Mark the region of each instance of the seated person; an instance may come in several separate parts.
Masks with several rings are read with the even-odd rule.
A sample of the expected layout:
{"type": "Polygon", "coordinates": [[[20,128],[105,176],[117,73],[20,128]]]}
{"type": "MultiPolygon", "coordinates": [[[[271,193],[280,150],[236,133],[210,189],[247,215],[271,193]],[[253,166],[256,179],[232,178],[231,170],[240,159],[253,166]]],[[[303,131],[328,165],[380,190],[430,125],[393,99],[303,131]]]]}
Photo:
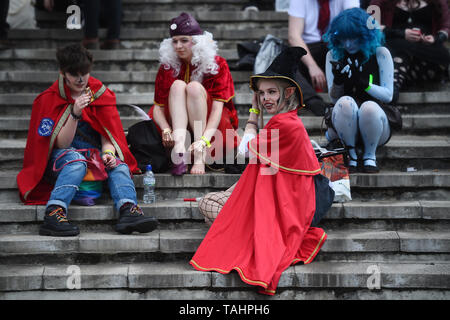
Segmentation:
{"type": "Polygon", "coordinates": [[[376,148],[388,142],[391,136],[391,127],[397,125],[396,119],[388,118],[389,108],[396,108],[387,104],[392,100],[393,88],[393,65],[392,58],[388,49],[382,46],[384,37],[379,28],[367,29],[368,14],[360,8],[352,8],[342,12],[333,20],[328,31],[324,36],[328,43],[330,50],[327,54],[326,69],[329,95],[334,104],[330,121],[327,121],[328,129],[326,136],[329,142],[339,138],[348,149],[350,160],[348,165],[350,173],[358,171],[358,160],[362,160],[363,171],[367,173],[375,173],[379,171],[376,161],[376,148]],[[357,149],[362,149],[362,159],[359,159],[357,149]]]}
{"type": "Polygon", "coordinates": [[[385,27],[384,31],[386,36],[386,46],[392,53],[394,64],[394,94],[392,103],[396,104],[400,91],[410,85],[418,85],[432,81],[437,82],[448,79],[448,68],[450,61],[450,54],[444,44],[450,31],[450,18],[447,0],[372,0],[370,4],[380,6],[381,18],[381,25],[385,27]]]}
{"type": "Polygon", "coordinates": [[[301,1],[290,1],[288,28],[288,37],[290,46],[300,46],[306,49],[307,54],[301,58],[300,71],[296,76],[297,80],[302,87],[304,100],[307,109],[309,109],[316,115],[324,115],[325,110],[328,105],[323,100],[316,92],[320,92],[326,90],[325,63],[327,48],[321,37],[326,31],[331,20],[344,10],[353,7],[359,7],[359,0],[303,0],[301,1]]]}
{"type": "Polygon", "coordinates": [[[238,125],[237,113],[232,99],[235,95],[233,80],[227,63],[225,59],[217,55],[217,45],[210,33],[202,30],[196,20],[186,12],[171,20],[170,29],[170,38],[163,40],[159,48],[161,65],[156,77],[154,105],[148,113],[162,131],[162,143],[167,148],[172,148],[172,175],[184,175],[188,170],[187,164],[191,162],[191,151],[194,159],[190,174],[205,174],[205,165],[206,147],[223,148],[224,155],[234,150],[238,143],[238,136],[235,131],[238,125]],[[185,146],[188,126],[193,136],[193,141],[187,151],[185,146]],[[232,137],[227,140],[227,131],[232,132],[232,137]]]}
{"type": "MultiPolygon", "coordinates": [[[[205,238],[198,248],[190,263],[198,271],[215,271],[226,274],[235,269],[245,283],[259,287],[260,293],[274,295],[278,282],[283,271],[291,265],[301,261],[307,264],[313,261],[326,239],[326,234],[323,229],[310,227],[316,207],[315,196],[315,176],[320,174],[321,169],[305,128],[297,114],[297,109],[304,106],[300,86],[293,78],[298,61],[306,52],[302,47],[291,47],[281,52],[266,72],[251,77],[250,85],[255,94],[252,107],[262,122],[263,112],[270,114],[271,118],[258,135],[246,143],[246,147],[253,156],[205,238]]],[[[256,124],[248,123],[254,126],[256,133],[256,124]]]]}
{"type": "Polygon", "coordinates": [[[21,198],[25,204],[46,204],[45,216],[39,232],[41,235],[60,236],[74,236],[79,234],[79,228],[69,222],[67,218],[68,208],[87,172],[85,158],[77,149],[82,148],[98,148],[102,153],[102,157],[108,177],[107,182],[115,207],[121,214],[115,227],[116,231],[122,233],[131,233],[132,231],[149,232],[157,228],[157,219],[150,217],[144,217],[143,211],[138,207],[135,187],[129,172],[139,173],[135,159],[129,150],[117,108],[115,94],[104,86],[100,81],[90,76],[93,61],[91,53],[79,44],[65,46],[57,51],[57,60],[60,72],[58,80],[53,85],[38,96],[34,101],[24,158],[23,168],[16,177],[21,198]],[[53,170],[62,167],[60,171],[53,170]]]}

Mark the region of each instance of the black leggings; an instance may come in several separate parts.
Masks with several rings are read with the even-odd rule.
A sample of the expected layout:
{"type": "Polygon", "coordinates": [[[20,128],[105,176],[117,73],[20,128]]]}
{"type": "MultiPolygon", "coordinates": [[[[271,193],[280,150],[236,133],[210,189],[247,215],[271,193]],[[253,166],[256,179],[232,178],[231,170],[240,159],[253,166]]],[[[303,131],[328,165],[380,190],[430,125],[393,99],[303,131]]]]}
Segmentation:
{"type": "Polygon", "coordinates": [[[406,84],[413,85],[428,81],[439,81],[448,78],[447,72],[447,67],[438,64],[432,63],[412,57],[412,58],[407,55],[397,55],[393,57],[394,65],[394,86],[401,90],[406,84]]]}

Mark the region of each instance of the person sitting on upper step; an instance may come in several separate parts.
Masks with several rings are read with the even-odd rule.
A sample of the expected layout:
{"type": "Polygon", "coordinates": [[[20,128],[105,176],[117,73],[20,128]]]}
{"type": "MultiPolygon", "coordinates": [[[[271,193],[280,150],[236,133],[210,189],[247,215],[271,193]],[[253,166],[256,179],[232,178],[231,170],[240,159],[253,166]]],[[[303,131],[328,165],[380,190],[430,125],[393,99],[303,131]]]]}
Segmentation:
{"type": "Polygon", "coordinates": [[[321,36],[325,33],[331,20],[344,10],[354,7],[359,7],[359,0],[303,0],[301,1],[290,1],[288,27],[288,38],[290,46],[300,46],[306,49],[308,54],[301,58],[299,71],[296,77],[302,88],[305,102],[306,108],[311,110],[315,115],[323,116],[328,103],[324,102],[322,98],[316,93],[324,91],[326,87],[325,66],[325,59],[327,51],[326,44],[322,40],[321,36]]]}
{"type": "Polygon", "coordinates": [[[154,104],[148,113],[162,132],[162,142],[165,148],[172,148],[172,157],[173,166],[171,171],[173,175],[182,175],[187,172],[187,164],[191,162],[191,152],[193,152],[194,161],[190,174],[205,174],[205,165],[206,147],[216,153],[215,159],[234,151],[239,141],[239,137],[236,132],[238,125],[237,113],[232,99],[235,94],[233,80],[227,63],[225,59],[217,55],[217,44],[210,33],[201,29],[197,21],[189,13],[183,13],[170,21],[170,37],[162,41],[159,50],[161,64],[156,77],[154,104]],[[185,143],[188,125],[194,141],[186,152],[185,143]]]}
{"type": "Polygon", "coordinates": [[[401,90],[409,85],[418,85],[431,82],[448,81],[448,69],[450,61],[450,55],[448,50],[445,46],[450,30],[450,16],[447,0],[372,0],[370,4],[379,6],[381,15],[381,25],[385,27],[384,32],[386,36],[386,47],[391,51],[394,62],[394,94],[392,103],[396,103],[401,90]]]}
{"type": "Polygon", "coordinates": [[[371,28],[367,27],[370,16],[363,10],[359,8],[352,8],[344,11],[333,20],[328,31],[324,36],[330,49],[326,57],[326,71],[329,95],[335,106],[325,116],[328,129],[326,133],[327,140],[332,141],[339,138],[348,149],[350,159],[348,164],[350,172],[356,172],[358,167],[358,154],[357,149],[362,149],[363,171],[367,173],[375,173],[379,171],[376,161],[376,148],[389,142],[392,127],[398,127],[400,119],[394,117],[396,108],[387,104],[391,101],[393,92],[393,63],[391,55],[388,49],[382,46],[384,38],[382,33],[378,27],[371,28]]]}
{"type": "Polygon", "coordinates": [[[24,157],[23,169],[18,173],[17,182],[21,198],[26,205],[46,204],[44,221],[39,230],[40,235],[61,236],[74,236],[79,234],[79,228],[69,222],[67,218],[68,208],[87,173],[86,159],[79,149],[94,148],[101,150],[101,159],[104,163],[107,175],[107,183],[116,208],[120,215],[115,228],[117,232],[128,234],[134,231],[149,232],[157,228],[157,219],[145,216],[137,204],[136,190],[129,172],[140,173],[135,159],[129,150],[117,108],[115,94],[98,80],[90,76],[93,62],[92,54],[79,44],[75,44],[58,49],[56,56],[60,71],[58,80],[34,100],[24,157]]]}

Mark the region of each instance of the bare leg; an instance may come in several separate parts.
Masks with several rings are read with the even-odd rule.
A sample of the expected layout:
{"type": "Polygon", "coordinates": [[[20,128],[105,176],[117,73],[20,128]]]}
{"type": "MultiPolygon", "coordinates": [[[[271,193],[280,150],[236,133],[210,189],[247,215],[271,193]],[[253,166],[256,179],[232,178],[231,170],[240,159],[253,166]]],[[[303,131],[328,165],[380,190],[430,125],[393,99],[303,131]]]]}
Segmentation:
{"type": "Polygon", "coordinates": [[[180,80],[176,80],[172,85],[170,89],[169,96],[169,103],[170,109],[169,109],[172,122],[173,137],[175,144],[173,152],[178,153],[185,153],[185,146],[186,132],[188,121],[188,115],[186,105],[186,88],[187,86],[185,82],[180,80]]]}
{"type": "MultiPolygon", "coordinates": [[[[207,94],[205,89],[199,82],[193,81],[188,84],[186,88],[187,98],[187,110],[190,128],[194,131],[194,141],[198,141],[202,136],[206,126],[207,108],[207,94]]],[[[204,161],[205,152],[194,152],[194,163],[191,169],[191,174],[205,174],[205,159],[204,161]]]]}

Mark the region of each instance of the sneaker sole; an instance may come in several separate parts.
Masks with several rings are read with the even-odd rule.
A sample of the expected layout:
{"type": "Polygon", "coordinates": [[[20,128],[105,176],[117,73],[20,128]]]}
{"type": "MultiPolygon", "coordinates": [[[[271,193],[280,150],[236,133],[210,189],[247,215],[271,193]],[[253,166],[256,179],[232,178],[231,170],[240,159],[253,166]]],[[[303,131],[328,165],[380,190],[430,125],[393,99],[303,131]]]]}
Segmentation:
{"type": "Polygon", "coordinates": [[[123,234],[130,234],[135,231],[136,231],[140,233],[147,233],[152,231],[156,229],[158,224],[158,220],[150,219],[152,220],[142,221],[137,223],[127,224],[118,224],[115,226],[115,230],[120,233],[123,234]]]}
{"type": "Polygon", "coordinates": [[[39,233],[39,235],[46,236],[67,237],[70,236],[76,236],[80,234],[79,230],[63,231],[57,231],[44,228],[40,228],[39,233]]]}

